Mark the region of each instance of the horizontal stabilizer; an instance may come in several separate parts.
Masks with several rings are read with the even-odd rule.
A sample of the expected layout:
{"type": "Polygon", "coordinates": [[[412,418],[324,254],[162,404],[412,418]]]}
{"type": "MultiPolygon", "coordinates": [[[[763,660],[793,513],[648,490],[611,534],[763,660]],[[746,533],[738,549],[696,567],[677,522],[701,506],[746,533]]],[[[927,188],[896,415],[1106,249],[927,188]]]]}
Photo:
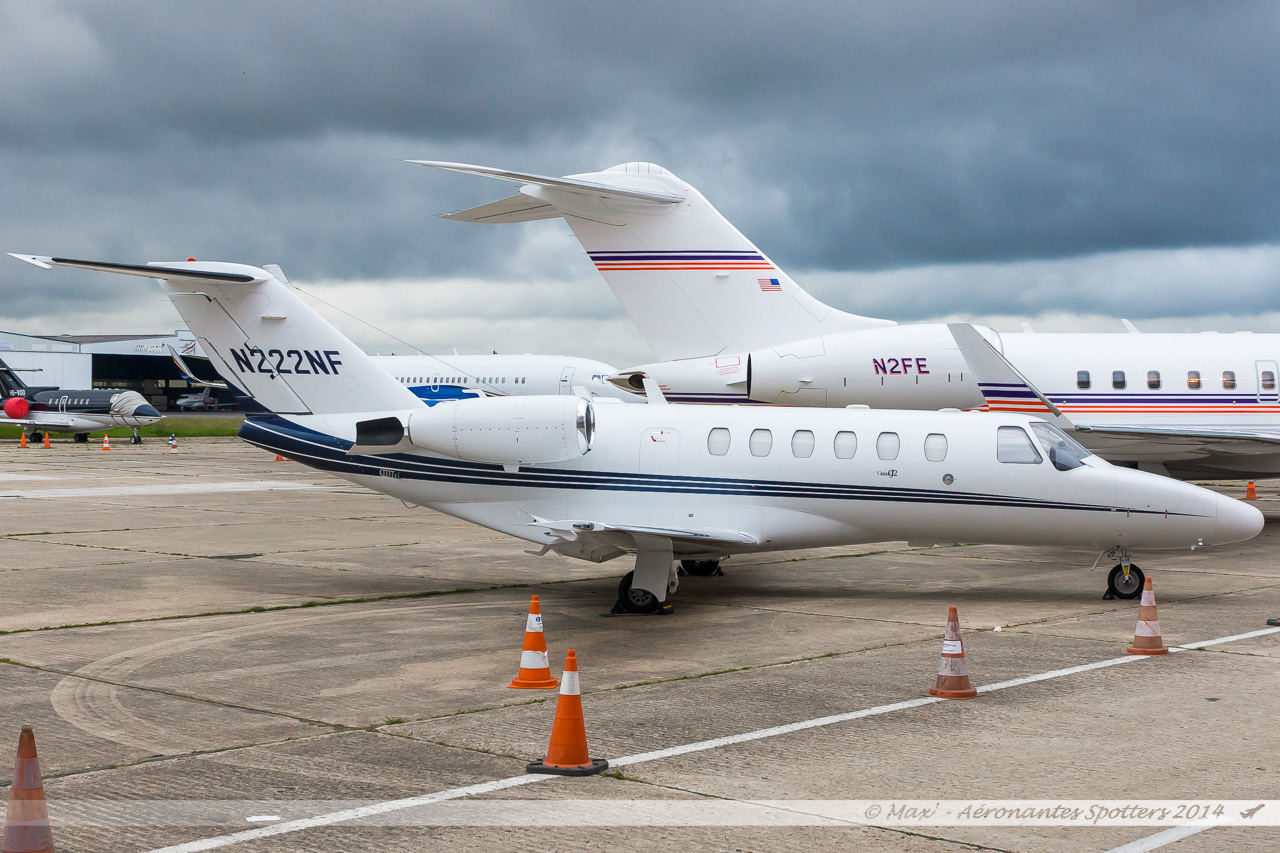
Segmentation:
{"type": "Polygon", "coordinates": [[[411,160],[406,162],[440,169],[483,176],[516,183],[572,192],[592,196],[670,205],[685,201],[684,196],[666,192],[635,189],[579,179],[572,176],[554,177],[523,173],[482,166],[441,161],[411,160]]]}
{"type": "Polygon", "coordinates": [[[440,216],[447,220],[488,224],[505,224],[559,218],[562,214],[555,206],[544,201],[520,194],[487,204],[440,216]]]}
{"type": "Polygon", "coordinates": [[[1074,424],[991,344],[976,328],[966,323],[953,323],[947,325],[971,370],[991,412],[1015,412],[1040,416],[1065,428],[1074,428],[1074,424]]]}
{"type": "Polygon", "coordinates": [[[246,284],[266,281],[269,276],[264,273],[261,277],[247,272],[256,268],[238,264],[215,263],[202,265],[195,262],[155,263],[143,265],[122,264],[9,253],[13,257],[23,262],[46,270],[55,267],[64,267],[159,279],[195,279],[228,283],[241,283],[246,284]]]}

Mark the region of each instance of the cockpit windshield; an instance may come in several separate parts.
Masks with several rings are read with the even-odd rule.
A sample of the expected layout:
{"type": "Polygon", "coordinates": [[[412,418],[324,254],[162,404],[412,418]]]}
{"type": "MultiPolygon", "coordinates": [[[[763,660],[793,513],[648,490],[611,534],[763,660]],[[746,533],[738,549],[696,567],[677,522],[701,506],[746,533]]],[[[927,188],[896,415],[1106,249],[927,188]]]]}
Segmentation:
{"type": "Polygon", "coordinates": [[[1084,466],[1082,460],[1091,455],[1089,451],[1058,428],[1046,422],[1031,422],[1030,426],[1035,436],[1045,449],[1051,462],[1057,470],[1065,471],[1084,466]]]}

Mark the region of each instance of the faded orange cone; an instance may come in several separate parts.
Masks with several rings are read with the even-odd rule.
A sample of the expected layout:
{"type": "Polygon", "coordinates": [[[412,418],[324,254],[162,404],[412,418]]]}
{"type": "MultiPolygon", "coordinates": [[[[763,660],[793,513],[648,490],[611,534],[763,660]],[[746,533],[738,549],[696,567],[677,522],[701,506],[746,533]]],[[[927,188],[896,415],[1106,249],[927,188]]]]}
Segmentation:
{"type": "Polygon", "coordinates": [[[1126,650],[1129,654],[1152,655],[1167,654],[1169,650],[1163,643],[1151,577],[1145,579],[1133,644],[1126,650]]]}
{"type": "Polygon", "coordinates": [[[935,686],[928,691],[931,696],[947,699],[964,699],[976,697],[977,691],[970,685],[963,648],[963,643],[960,631],[957,608],[952,606],[949,611],[940,664],[935,686]]]}
{"type": "Polygon", "coordinates": [[[527,618],[526,630],[518,675],[508,684],[509,688],[547,689],[556,687],[560,682],[551,676],[538,595],[533,594],[527,618]]]}
{"type": "Polygon", "coordinates": [[[572,776],[584,776],[598,773],[608,768],[608,760],[589,758],[580,692],[576,652],[568,649],[547,756],[543,760],[529,763],[525,772],[572,776]]]}
{"type": "Polygon", "coordinates": [[[1245,499],[1248,500],[1256,500],[1257,498],[1254,480],[1248,481],[1245,499]]]}
{"type": "Polygon", "coordinates": [[[20,736],[1,848],[2,853],[54,853],[49,819],[32,726],[23,726],[20,736]]]}

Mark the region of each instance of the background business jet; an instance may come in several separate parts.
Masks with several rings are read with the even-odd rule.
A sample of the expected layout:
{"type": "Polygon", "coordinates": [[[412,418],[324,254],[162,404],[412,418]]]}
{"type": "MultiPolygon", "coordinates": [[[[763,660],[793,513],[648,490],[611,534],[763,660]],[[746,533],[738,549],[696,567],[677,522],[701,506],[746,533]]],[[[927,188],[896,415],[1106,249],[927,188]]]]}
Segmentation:
{"type": "Polygon", "coordinates": [[[89,432],[104,431],[117,427],[128,427],[134,430],[133,440],[138,442],[137,428],[159,421],[163,416],[136,391],[124,389],[62,389],[52,386],[29,386],[4,362],[0,360],[0,424],[8,423],[21,426],[27,433],[30,441],[40,441],[42,432],[71,433],[77,442],[87,442],[89,432]]]}
{"type": "MultiPolygon", "coordinates": [[[[672,402],[756,403],[840,408],[851,404],[920,409],[989,407],[994,410],[1018,411],[1022,403],[976,383],[945,324],[899,324],[840,311],[813,298],[732,225],[696,189],[658,165],[632,162],[600,172],[556,178],[439,161],[412,162],[521,184],[516,196],[443,217],[459,222],[508,223],[563,217],[661,362],[622,370],[616,381],[637,390],[644,376],[654,377],[672,402]]],[[[1109,460],[1183,478],[1280,476],[1280,334],[1141,334],[1129,323],[1130,334],[1004,333],[978,326],[981,333],[1080,428],[1074,437],[1109,460]]]]}

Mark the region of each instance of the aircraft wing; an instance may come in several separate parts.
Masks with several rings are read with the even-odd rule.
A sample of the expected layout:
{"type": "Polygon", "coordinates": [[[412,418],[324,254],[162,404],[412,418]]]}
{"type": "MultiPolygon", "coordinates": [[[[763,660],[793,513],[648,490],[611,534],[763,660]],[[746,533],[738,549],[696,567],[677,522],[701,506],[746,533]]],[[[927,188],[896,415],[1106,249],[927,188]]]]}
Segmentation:
{"type": "Polygon", "coordinates": [[[1180,451],[1198,455],[1235,455],[1280,454],[1280,432],[1193,427],[1167,427],[1135,425],[1101,425],[1075,424],[1075,430],[1082,438],[1091,437],[1107,440],[1111,443],[1140,442],[1170,451],[1180,451]]]}
{"type": "Polygon", "coordinates": [[[12,425],[33,426],[52,429],[58,432],[60,428],[70,429],[75,428],[84,428],[85,424],[84,420],[73,418],[56,412],[34,411],[27,416],[20,418],[0,418],[0,423],[12,425]]]}
{"type": "Polygon", "coordinates": [[[753,536],[737,530],[713,528],[670,528],[614,524],[585,520],[550,520],[533,516],[533,520],[525,526],[543,529],[557,537],[558,541],[547,546],[561,551],[561,546],[574,542],[574,552],[611,554],[606,559],[621,555],[626,547],[637,542],[637,537],[670,540],[674,552],[678,554],[704,551],[730,545],[755,545],[760,541],[753,536]]]}
{"type": "Polygon", "coordinates": [[[616,217],[618,211],[601,208],[600,202],[621,203],[629,208],[642,207],[667,209],[686,200],[683,196],[661,191],[618,186],[572,176],[556,177],[517,172],[490,167],[442,161],[409,160],[408,163],[497,179],[523,185],[518,195],[484,205],[442,216],[448,220],[484,223],[511,223],[554,218],[569,214],[607,222],[616,217]]]}

